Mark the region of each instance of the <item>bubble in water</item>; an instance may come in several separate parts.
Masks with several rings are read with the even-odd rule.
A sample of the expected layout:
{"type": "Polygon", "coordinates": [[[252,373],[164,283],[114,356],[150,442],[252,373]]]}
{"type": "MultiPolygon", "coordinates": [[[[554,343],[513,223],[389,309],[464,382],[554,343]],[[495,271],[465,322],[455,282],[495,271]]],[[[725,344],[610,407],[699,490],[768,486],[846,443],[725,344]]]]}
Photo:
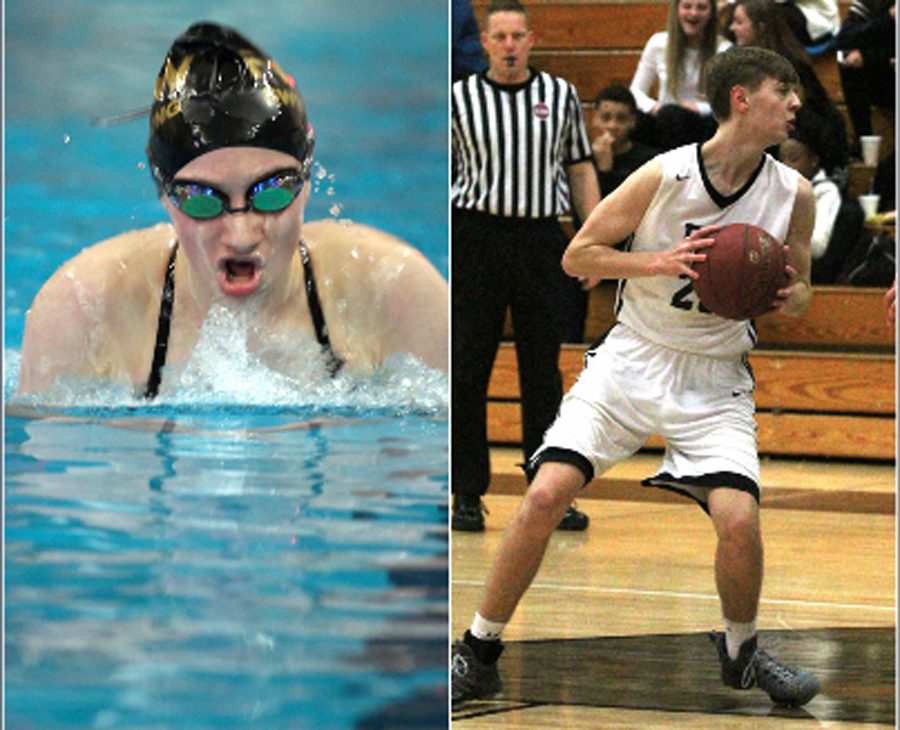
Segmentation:
{"type": "Polygon", "coordinates": [[[66,144],[70,144],[68,143],[72,140],[71,139],[70,135],[66,134],[63,137],[63,143],[66,144]]]}
{"type": "Polygon", "coordinates": [[[316,163],[316,167],[314,175],[317,180],[321,180],[326,177],[327,171],[320,164],[316,163]]]}
{"type": "Polygon", "coordinates": [[[343,207],[341,203],[336,203],[331,206],[329,210],[330,214],[334,217],[338,217],[343,207]]]}
{"type": "Polygon", "coordinates": [[[335,194],[335,190],[334,188],[329,186],[326,191],[327,196],[334,196],[335,194]]]}
{"type": "Polygon", "coordinates": [[[141,171],[143,171],[144,170],[146,166],[144,162],[138,162],[137,165],[137,169],[141,171]]]}

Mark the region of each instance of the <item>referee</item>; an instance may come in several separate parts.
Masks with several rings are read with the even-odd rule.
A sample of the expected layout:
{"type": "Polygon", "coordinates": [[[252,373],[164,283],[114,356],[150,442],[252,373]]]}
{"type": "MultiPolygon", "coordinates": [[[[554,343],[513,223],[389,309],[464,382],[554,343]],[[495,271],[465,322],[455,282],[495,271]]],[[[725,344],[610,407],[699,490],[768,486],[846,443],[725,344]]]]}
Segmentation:
{"type": "MultiPolygon", "coordinates": [[[[452,488],[454,495],[452,527],[456,530],[483,531],[482,498],[490,484],[490,465],[487,438],[487,387],[503,331],[506,308],[511,310],[520,381],[525,459],[541,444],[543,432],[553,421],[563,393],[558,361],[564,326],[563,290],[567,280],[559,262],[568,241],[557,220],[574,203],[580,219],[585,221],[600,197],[592,160],[592,153],[576,91],[568,81],[528,67],[528,57],[536,39],[525,8],[516,0],[491,0],[480,40],[488,56],[489,69],[454,82],[452,89],[452,148],[453,152],[452,211],[452,488]]],[[[585,529],[587,516],[570,507],[559,528],[585,529]]]]}

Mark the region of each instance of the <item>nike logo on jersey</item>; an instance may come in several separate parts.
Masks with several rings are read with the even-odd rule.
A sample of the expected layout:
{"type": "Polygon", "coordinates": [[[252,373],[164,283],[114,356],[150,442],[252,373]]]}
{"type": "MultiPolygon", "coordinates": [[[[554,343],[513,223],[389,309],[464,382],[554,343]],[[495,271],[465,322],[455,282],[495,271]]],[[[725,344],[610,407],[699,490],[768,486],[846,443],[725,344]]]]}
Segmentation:
{"type": "Polygon", "coordinates": [[[675,177],[676,181],[682,181],[687,179],[691,176],[689,174],[685,174],[683,175],[676,173],[675,177]]]}

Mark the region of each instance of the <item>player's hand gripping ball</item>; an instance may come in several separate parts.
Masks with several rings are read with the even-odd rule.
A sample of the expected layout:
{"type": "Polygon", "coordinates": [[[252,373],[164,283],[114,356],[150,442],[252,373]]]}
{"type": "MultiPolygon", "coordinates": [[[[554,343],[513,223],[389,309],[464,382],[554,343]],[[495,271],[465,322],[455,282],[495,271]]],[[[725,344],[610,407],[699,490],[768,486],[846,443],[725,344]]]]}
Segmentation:
{"type": "Polygon", "coordinates": [[[783,245],[763,229],[750,224],[737,223],[724,226],[713,236],[716,244],[703,250],[707,257],[704,261],[694,262],[693,267],[701,277],[693,280],[693,287],[703,305],[712,312],[722,317],[735,320],[746,320],[763,314],[772,310],[777,291],[789,285],[789,277],[785,270],[786,263],[783,245]]]}

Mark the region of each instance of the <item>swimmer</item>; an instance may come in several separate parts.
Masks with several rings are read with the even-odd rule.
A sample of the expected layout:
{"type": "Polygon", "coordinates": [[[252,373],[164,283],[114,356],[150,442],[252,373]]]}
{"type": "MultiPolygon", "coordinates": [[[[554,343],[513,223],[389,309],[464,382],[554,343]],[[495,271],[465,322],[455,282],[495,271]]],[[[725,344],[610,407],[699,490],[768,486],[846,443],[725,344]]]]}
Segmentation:
{"type": "Polygon", "coordinates": [[[337,221],[304,222],[304,210],[309,198],[314,135],[296,82],[278,64],[235,30],[212,23],[197,23],[177,38],[169,49],[156,82],[147,149],[150,170],[170,222],[122,234],[89,247],[62,266],[39,291],[26,318],[17,395],[46,393],[61,377],[101,380],[130,386],[147,399],[177,385],[177,370],[191,358],[208,314],[218,307],[244,312],[253,320],[246,344],[263,365],[288,377],[309,377],[311,358],[319,360],[321,377],[375,371],[392,353],[407,353],[433,369],[448,370],[448,301],[446,281],[420,252],[391,235],[364,225],[337,221]]]}

